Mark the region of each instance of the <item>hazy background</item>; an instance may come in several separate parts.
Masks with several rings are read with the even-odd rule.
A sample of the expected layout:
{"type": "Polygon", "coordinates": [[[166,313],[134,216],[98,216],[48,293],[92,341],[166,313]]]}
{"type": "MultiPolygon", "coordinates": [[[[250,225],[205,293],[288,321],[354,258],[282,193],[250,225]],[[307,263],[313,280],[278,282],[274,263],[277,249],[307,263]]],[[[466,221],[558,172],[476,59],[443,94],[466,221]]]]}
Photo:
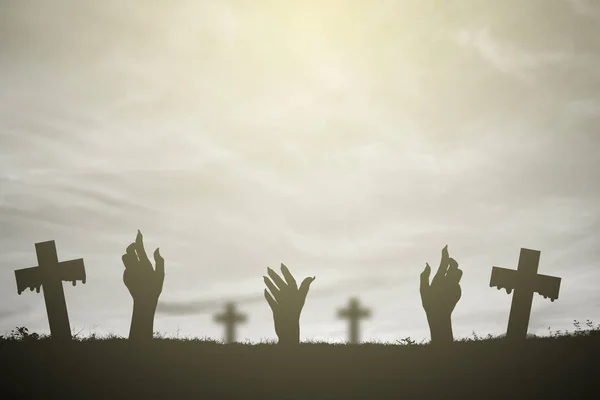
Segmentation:
{"type": "Polygon", "coordinates": [[[347,323],[336,319],[336,310],[356,294],[375,315],[363,325],[362,339],[429,338],[418,292],[418,277],[426,261],[436,268],[445,243],[463,268],[463,296],[453,315],[455,336],[505,332],[512,297],[488,286],[492,265],[516,268],[521,246],[542,251],[540,273],[562,276],[560,298],[553,303],[536,295],[529,331],[542,334],[548,329],[572,329],[573,319],[600,321],[600,136],[600,2],[590,1],[196,1],[0,1],[0,334],[22,324],[37,332],[48,332],[43,295],[27,291],[18,297],[13,270],[36,265],[34,242],[56,240],[60,260],[84,257],[89,283],[65,288],[72,329],[83,332],[128,334],[132,300],[122,282],[121,256],[139,228],[144,233],[148,252],[160,245],[167,274],[154,329],[167,334],[222,337],[223,328],[211,320],[226,299],[238,299],[250,322],[240,327],[238,339],[275,338],[270,309],[262,297],[262,274],[284,262],[297,277],[316,276],[301,318],[301,338],[345,340],[347,323]]]}

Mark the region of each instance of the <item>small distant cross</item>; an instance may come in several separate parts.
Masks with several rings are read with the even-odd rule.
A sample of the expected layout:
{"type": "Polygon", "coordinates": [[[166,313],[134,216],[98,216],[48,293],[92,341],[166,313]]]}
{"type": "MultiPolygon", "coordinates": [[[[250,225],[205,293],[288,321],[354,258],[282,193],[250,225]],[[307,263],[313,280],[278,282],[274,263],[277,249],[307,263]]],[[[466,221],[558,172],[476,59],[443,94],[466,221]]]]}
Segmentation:
{"type": "Polygon", "coordinates": [[[35,244],[38,263],[37,267],[15,270],[15,275],[19,295],[28,287],[31,291],[35,288],[38,293],[42,287],[45,301],[52,339],[71,339],[71,332],[63,288],[62,281],[71,281],[74,287],[78,280],[85,284],[86,280],[85,269],[83,259],[79,259],[62,262],[58,262],[55,241],[48,241],[35,244]]]}
{"type": "Polygon", "coordinates": [[[226,343],[234,343],[236,339],[236,325],[239,323],[243,323],[247,321],[247,318],[245,314],[241,314],[236,311],[236,307],[234,303],[231,302],[226,304],[225,309],[223,313],[215,315],[214,320],[219,323],[223,323],[225,326],[225,339],[226,343]]]}
{"type": "Polygon", "coordinates": [[[360,308],[359,302],[357,298],[351,298],[347,309],[342,309],[338,310],[338,318],[345,319],[349,319],[349,343],[354,344],[359,343],[359,323],[360,319],[366,318],[370,317],[370,310],[360,308]]]}
{"type": "Polygon", "coordinates": [[[509,294],[514,290],[510,312],[507,333],[507,338],[518,339],[525,339],[527,334],[528,326],[531,310],[533,297],[533,293],[536,292],[552,301],[558,298],[560,288],[561,278],[551,276],[543,275],[537,273],[540,259],[540,251],[533,250],[522,248],[520,254],[517,270],[511,270],[497,267],[493,267],[490,283],[491,287],[497,286],[498,290],[505,289],[509,294]]]}

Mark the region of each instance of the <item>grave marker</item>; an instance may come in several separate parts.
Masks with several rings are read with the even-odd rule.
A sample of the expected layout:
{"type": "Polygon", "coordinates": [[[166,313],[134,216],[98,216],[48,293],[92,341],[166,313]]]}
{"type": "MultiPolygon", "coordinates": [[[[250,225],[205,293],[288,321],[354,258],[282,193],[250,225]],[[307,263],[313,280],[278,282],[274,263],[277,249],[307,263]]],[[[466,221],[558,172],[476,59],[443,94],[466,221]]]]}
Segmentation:
{"type": "Polygon", "coordinates": [[[214,318],[215,322],[222,323],[225,325],[225,343],[234,343],[236,339],[236,325],[239,323],[243,323],[247,321],[247,318],[245,314],[241,314],[236,311],[235,303],[231,302],[226,304],[224,313],[219,314],[215,315],[214,318]]]}
{"type": "Polygon", "coordinates": [[[538,274],[538,270],[540,255],[540,251],[533,250],[522,248],[520,254],[517,270],[512,270],[493,266],[490,283],[490,287],[496,287],[499,289],[505,289],[509,295],[514,289],[507,331],[507,338],[516,339],[526,339],[528,326],[531,310],[534,291],[538,293],[546,298],[550,298],[552,302],[558,298],[560,286],[561,278],[538,274]]]}
{"type": "Polygon", "coordinates": [[[48,241],[35,244],[38,262],[38,266],[14,271],[19,295],[27,288],[31,290],[35,289],[38,294],[42,288],[44,297],[52,339],[71,340],[71,332],[63,288],[62,281],[71,281],[74,287],[78,280],[85,284],[86,280],[85,268],[83,259],[79,259],[62,262],[58,262],[55,241],[48,241]]]}
{"type": "Polygon", "coordinates": [[[361,319],[370,317],[370,310],[361,308],[359,302],[357,298],[351,298],[347,309],[342,309],[338,310],[338,318],[345,319],[349,320],[349,344],[355,344],[359,343],[359,322],[361,319]]]}

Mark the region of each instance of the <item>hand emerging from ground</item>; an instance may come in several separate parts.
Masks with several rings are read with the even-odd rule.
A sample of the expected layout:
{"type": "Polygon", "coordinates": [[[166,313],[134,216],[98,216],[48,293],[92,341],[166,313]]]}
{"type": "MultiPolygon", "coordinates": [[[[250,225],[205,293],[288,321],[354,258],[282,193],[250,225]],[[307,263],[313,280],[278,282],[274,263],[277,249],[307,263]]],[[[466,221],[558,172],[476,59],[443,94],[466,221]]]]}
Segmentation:
{"type": "Polygon", "coordinates": [[[123,276],[123,280],[131,295],[134,301],[134,305],[129,338],[137,340],[144,339],[151,339],[153,335],[153,325],[154,317],[159,297],[162,291],[165,274],[164,269],[164,261],[157,248],[154,254],[156,269],[152,265],[144,249],[142,233],[138,231],[135,243],[130,244],[122,258],[125,269],[123,276]]]}
{"type": "Polygon", "coordinates": [[[458,264],[454,259],[449,257],[447,245],[442,251],[442,256],[440,265],[430,285],[429,280],[431,268],[428,263],[420,276],[420,291],[423,307],[426,313],[431,335],[431,343],[436,344],[452,343],[453,337],[451,319],[451,315],[455,307],[461,296],[461,289],[459,283],[462,276],[462,271],[458,268],[458,264]]]}
{"type": "Polygon", "coordinates": [[[298,344],[300,335],[299,324],[299,319],[310,285],[316,279],[308,277],[304,279],[298,289],[296,281],[286,266],[281,263],[281,268],[285,281],[275,272],[269,268],[267,269],[270,279],[264,275],[264,281],[270,292],[264,289],[264,295],[273,312],[275,328],[276,333],[279,339],[279,344],[298,344]]]}

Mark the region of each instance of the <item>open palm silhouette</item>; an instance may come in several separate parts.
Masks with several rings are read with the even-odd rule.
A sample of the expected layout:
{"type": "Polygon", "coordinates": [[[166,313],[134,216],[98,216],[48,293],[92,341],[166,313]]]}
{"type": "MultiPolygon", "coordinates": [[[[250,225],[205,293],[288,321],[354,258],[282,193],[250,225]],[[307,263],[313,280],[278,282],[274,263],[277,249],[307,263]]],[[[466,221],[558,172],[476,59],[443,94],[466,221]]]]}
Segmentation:
{"type": "Polygon", "coordinates": [[[285,278],[285,282],[274,270],[267,268],[268,276],[264,276],[264,281],[269,290],[264,289],[264,295],[273,312],[275,330],[281,344],[295,344],[299,343],[299,319],[303,307],[311,284],[315,279],[315,277],[308,277],[304,279],[299,288],[295,279],[285,265],[281,263],[281,272],[285,278]]]}

